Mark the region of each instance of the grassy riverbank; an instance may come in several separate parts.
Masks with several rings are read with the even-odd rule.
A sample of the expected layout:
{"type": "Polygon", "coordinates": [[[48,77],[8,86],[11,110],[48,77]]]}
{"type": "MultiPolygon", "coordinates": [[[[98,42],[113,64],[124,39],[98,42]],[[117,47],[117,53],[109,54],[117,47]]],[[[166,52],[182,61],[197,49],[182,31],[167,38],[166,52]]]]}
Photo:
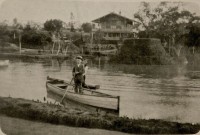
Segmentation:
{"type": "Polygon", "coordinates": [[[196,124],[192,124],[186,123],[185,124],[173,122],[166,122],[168,121],[149,119],[151,120],[136,119],[132,119],[125,117],[119,117],[103,116],[95,113],[89,112],[84,111],[79,109],[73,109],[68,106],[64,107],[56,105],[44,103],[28,100],[22,99],[6,98],[0,97],[0,113],[8,116],[22,118],[24,119],[40,121],[49,123],[58,124],[77,127],[94,128],[112,130],[124,132],[129,133],[158,133],[176,134],[180,133],[189,134],[187,133],[193,134],[198,132],[200,128],[200,125],[196,124]]]}
{"type": "Polygon", "coordinates": [[[42,135],[84,135],[129,135],[128,133],[124,133],[115,131],[112,131],[100,129],[91,129],[85,128],[79,127],[81,128],[75,127],[71,127],[63,125],[59,125],[47,123],[40,122],[27,120],[22,119],[18,118],[9,117],[2,115],[0,115],[0,135],[42,135]],[[2,133],[1,131],[2,129],[2,133]]]}

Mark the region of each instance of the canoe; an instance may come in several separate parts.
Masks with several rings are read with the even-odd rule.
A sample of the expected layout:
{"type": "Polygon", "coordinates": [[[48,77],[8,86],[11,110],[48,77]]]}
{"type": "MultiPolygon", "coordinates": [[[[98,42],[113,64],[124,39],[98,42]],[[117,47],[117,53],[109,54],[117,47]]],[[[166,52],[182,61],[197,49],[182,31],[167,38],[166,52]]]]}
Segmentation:
{"type": "Polygon", "coordinates": [[[83,88],[83,94],[75,93],[73,89],[71,89],[75,86],[73,85],[70,85],[70,83],[63,80],[47,77],[46,87],[47,89],[47,93],[50,92],[57,95],[58,96],[60,96],[60,100],[61,100],[65,92],[66,90],[66,95],[65,96],[64,101],[68,102],[69,101],[82,106],[85,107],[93,108],[93,110],[100,112],[105,112],[106,114],[119,115],[119,108],[120,98],[119,96],[115,96],[103,93],[96,90],[91,89],[83,88]],[[68,86],[69,88],[68,87],[67,92],[66,89],[68,86]],[[71,88],[69,87],[71,86],[71,88]]]}
{"type": "Polygon", "coordinates": [[[0,60],[0,66],[8,66],[9,64],[9,60],[0,60]]]}

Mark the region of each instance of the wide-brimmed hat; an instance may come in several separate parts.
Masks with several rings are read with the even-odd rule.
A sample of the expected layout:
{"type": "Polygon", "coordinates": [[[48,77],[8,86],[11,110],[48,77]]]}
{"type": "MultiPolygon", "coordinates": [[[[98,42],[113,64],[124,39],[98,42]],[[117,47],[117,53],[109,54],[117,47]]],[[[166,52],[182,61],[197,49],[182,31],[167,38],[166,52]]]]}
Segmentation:
{"type": "Polygon", "coordinates": [[[76,56],[76,59],[79,59],[83,61],[83,60],[82,56],[76,56]]]}

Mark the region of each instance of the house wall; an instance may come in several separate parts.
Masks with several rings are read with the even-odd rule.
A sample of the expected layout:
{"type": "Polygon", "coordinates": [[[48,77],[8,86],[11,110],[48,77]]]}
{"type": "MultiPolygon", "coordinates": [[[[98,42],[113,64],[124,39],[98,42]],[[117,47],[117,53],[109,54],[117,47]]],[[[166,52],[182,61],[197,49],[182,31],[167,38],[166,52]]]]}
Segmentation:
{"type": "MultiPolygon", "coordinates": [[[[100,30],[101,34],[103,39],[109,41],[118,41],[116,42],[123,40],[123,39],[128,37],[132,37],[133,33],[132,29],[133,23],[132,21],[120,16],[113,14],[115,15],[111,14],[104,17],[95,22],[97,23],[94,28],[93,31],[94,33],[99,30],[100,30]]],[[[99,38],[98,34],[94,34],[94,39],[97,38],[97,39],[99,38]]]]}
{"type": "Polygon", "coordinates": [[[116,16],[108,16],[110,17],[106,17],[101,23],[100,21],[100,28],[103,29],[117,29],[122,30],[131,29],[132,25],[133,24],[128,23],[126,20],[116,16]]]}

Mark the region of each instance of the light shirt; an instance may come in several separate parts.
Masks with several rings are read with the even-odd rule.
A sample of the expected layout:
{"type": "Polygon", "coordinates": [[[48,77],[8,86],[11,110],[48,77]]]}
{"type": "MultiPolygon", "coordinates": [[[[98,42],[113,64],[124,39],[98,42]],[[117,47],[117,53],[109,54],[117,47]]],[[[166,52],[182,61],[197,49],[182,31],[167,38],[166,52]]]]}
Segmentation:
{"type": "Polygon", "coordinates": [[[85,67],[85,72],[84,74],[85,76],[88,70],[88,66],[85,67]]]}

